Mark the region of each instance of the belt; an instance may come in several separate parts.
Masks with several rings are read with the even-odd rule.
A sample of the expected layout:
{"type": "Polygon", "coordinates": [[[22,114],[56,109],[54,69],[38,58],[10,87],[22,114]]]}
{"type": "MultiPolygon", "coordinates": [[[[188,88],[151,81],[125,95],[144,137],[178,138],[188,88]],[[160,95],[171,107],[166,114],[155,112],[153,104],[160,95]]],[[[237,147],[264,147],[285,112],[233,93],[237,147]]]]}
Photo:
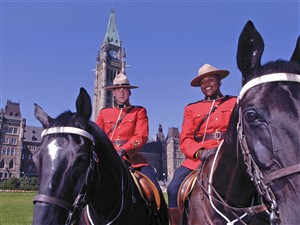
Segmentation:
{"type": "Polygon", "coordinates": [[[118,146],[118,147],[123,145],[129,140],[124,140],[116,139],[118,140],[113,140],[111,141],[113,145],[118,146]]]}
{"type": "MultiPolygon", "coordinates": [[[[205,140],[219,140],[224,138],[225,136],[225,132],[221,132],[217,131],[218,132],[207,134],[205,136],[205,140]]],[[[195,138],[196,142],[200,142],[203,141],[204,135],[199,137],[197,136],[195,136],[195,138]]]]}

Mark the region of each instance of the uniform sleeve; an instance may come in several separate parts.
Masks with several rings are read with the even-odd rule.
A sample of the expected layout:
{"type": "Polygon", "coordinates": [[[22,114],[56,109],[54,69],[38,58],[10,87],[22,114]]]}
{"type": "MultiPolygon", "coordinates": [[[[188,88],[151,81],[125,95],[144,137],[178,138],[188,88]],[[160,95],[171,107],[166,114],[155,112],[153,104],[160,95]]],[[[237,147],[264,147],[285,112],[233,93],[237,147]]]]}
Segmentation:
{"type": "Polygon", "coordinates": [[[189,108],[190,107],[185,107],[184,112],[184,117],[182,125],[182,131],[180,135],[180,148],[187,158],[194,160],[199,160],[193,158],[194,154],[200,149],[200,143],[196,142],[194,138],[194,134],[197,124],[194,123],[194,120],[191,112],[189,108]]]}
{"type": "Polygon", "coordinates": [[[142,107],[143,108],[139,108],[139,110],[137,114],[137,120],[135,126],[134,134],[133,135],[121,148],[125,150],[128,156],[131,157],[139,152],[142,147],[147,143],[149,133],[148,118],[146,109],[142,107]]]}
{"type": "Polygon", "coordinates": [[[100,110],[97,117],[96,123],[100,128],[104,130],[104,123],[102,115],[102,110],[100,110]]]}

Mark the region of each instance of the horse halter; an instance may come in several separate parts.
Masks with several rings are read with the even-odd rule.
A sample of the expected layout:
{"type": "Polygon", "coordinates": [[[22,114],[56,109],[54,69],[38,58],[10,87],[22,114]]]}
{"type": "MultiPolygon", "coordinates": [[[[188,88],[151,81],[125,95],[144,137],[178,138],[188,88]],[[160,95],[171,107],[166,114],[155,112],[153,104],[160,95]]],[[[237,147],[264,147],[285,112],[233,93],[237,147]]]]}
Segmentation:
{"type": "Polygon", "coordinates": [[[75,199],[74,203],[72,204],[66,201],[53,196],[50,196],[42,194],[37,194],[33,201],[34,204],[38,202],[52,204],[60,207],[68,211],[69,213],[68,217],[65,224],[67,225],[72,224],[78,219],[78,217],[83,209],[87,204],[86,195],[90,186],[91,175],[94,171],[95,164],[99,162],[97,155],[94,151],[95,142],[94,138],[91,134],[84,130],[79,128],[71,127],[53,127],[46,129],[42,132],[41,137],[42,138],[47,135],[54,134],[62,134],[66,133],[79,135],[84,137],[88,139],[92,142],[92,156],[90,160],[90,164],[87,170],[84,182],[81,188],[79,193],[75,199]]]}
{"type": "Polygon", "coordinates": [[[279,169],[268,174],[264,175],[259,168],[252,157],[251,152],[248,146],[243,129],[242,111],[239,103],[246,92],[253,87],[264,83],[285,81],[294,82],[300,83],[300,75],[296,74],[286,73],[274,73],[255,78],[246,83],[241,90],[239,96],[237,100],[237,104],[239,107],[239,119],[237,124],[238,140],[240,146],[243,154],[244,163],[246,164],[247,168],[247,172],[251,178],[254,182],[257,190],[262,197],[270,204],[270,220],[272,225],[280,224],[280,218],[278,206],[276,202],[276,198],[274,194],[269,185],[271,181],[300,172],[300,163],[294,165],[279,169]]]}

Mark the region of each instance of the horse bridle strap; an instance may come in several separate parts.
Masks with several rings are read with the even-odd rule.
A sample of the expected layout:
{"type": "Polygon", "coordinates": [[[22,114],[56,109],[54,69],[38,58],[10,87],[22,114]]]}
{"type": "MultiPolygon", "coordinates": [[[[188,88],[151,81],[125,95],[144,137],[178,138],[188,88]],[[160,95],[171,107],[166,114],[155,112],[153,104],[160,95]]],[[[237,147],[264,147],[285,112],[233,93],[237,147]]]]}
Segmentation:
{"type": "Polygon", "coordinates": [[[295,164],[295,165],[279,169],[275,171],[269,173],[265,175],[265,177],[263,179],[263,183],[266,184],[270,183],[270,182],[279,178],[280,178],[291,175],[295,173],[299,173],[300,171],[300,164],[295,164]]]}
{"type": "Polygon", "coordinates": [[[43,137],[44,136],[49,134],[66,133],[67,133],[79,135],[87,138],[93,142],[94,145],[94,138],[91,134],[84,130],[79,128],[71,127],[52,127],[47,129],[45,129],[41,134],[42,139],[43,137]]]}
{"type": "Polygon", "coordinates": [[[53,196],[49,196],[42,194],[37,194],[34,198],[33,202],[34,204],[38,202],[51,204],[56,205],[67,210],[68,211],[72,211],[73,209],[73,205],[70,203],[60,199],[53,196]]]}
{"type": "Polygon", "coordinates": [[[244,94],[250,89],[255,86],[259,85],[263,83],[274,82],[283,81],[287,81],[296,82],[300,83],[300,76],[299,74],[285,73],[274,73],[272,74],[264,75],[253,79],[246,83],[242,88],[237,99],[237,101],[241,100],[244,94]]]}

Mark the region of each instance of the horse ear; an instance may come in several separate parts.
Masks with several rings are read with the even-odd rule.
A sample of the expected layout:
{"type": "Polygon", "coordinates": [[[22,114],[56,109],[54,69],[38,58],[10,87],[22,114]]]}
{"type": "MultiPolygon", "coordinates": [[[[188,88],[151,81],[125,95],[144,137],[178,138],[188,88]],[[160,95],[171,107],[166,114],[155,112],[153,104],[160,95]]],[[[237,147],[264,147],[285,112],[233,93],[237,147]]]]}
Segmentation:
{"type": "Polygon", "coordinates": [[[293,61],[299,64],[300,64],[300,35],[297,40],[296,46],[292,56],[290,60],[291,61],[293,61]]]}
{"type": "Polygon", "coordinates": [[[44,128],[48,127],[49,124],[53,119],[45,112],[44,111],[38,104],[34,103],[35,111],[34,110],[35,116],[41,123],[43,127],[44,128]]]}
{"type": "Polygon", "coordinates": [[[242,81],[243,79],[242,85],[244,85],[247,80],[248,76],[256,69],[261,66],[261,60],[262,54],[264,50],[264,43],[262,38],[260,34],[256,29],[252,21],[249,20],[245,25],[240,35],[238,44],[237,55],[237,61],[238,67],[242,73],[243,76],[242,81]]]}
{"type": "Polygon", "coordinates": [[[91,116],[92,110],[91,99],[89,95],[85,89],[81,87],[80,90],[79,96],[77,97],[76,104],[77,114],[78,114],[87,120],[89,120],[91,116]]]}

